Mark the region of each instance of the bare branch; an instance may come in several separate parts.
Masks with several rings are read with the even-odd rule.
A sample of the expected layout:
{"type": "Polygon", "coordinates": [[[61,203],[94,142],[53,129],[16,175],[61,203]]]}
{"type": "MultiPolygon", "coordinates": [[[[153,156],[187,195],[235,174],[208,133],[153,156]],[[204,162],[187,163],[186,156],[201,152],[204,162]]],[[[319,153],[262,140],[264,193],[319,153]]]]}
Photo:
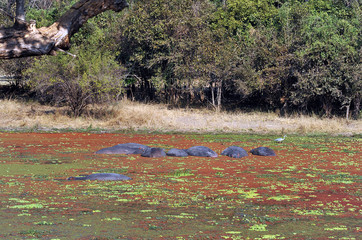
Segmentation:
{"type": "Polygon", "coordinates": [[[73,57],[74,58],[75,58],[78,56],[76,55],[64,50],[57,47],[53,47],[55,48],[52,50],[57,51],[59,51],[67,54],[73,57]]]}

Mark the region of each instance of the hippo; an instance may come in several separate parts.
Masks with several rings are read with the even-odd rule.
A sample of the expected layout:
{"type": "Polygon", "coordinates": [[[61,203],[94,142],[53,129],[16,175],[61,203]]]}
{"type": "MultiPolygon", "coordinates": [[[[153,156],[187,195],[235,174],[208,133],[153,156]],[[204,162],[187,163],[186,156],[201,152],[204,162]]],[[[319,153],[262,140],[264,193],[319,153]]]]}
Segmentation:
{"type": "Polygon", "coordinates": [[[228,156],[234,158],[241,158],[247,156],[249,156],[248,155],[247,151],[240,147],[236,146],[231,146],[227,148],[220,154],[223,155],[228,156]]]}
{"type": "Polygon", "coordinates": [[[186,157],[188,156],[188,152],[187,154],[186,150],[182,149],[179,149],[174,148],[170,149],[167,153],[166,152],[167,156],[182,157],[186,157]]]}
{"type": "Polygon", "coordinates": [[[118,181],[127,180],[131,180],[131,178],[127,176],[121,174],[113,173],[96,173],[92,174],[80,177],[70,177],[66,180],[91,180],[108,181],[118,181]]]}
{"type": "Polygon", "coordinates": [[[145,152],[140,155],[143,157],[165,157],[166,155],[165,151],[161,148],[149,148],[145,150],[145,152]]]}
{"type": "Polygon", "coordinates": [[[271,149],[267,147],[260,147],[253,149],[249,152],[252,153],[253,155],[266,156],[276,156],[275,152],[271,149]]]}
{"type": "Polygon", "coordinates": [[[146,150],[150,148],[150,147],[141,144],[135,143],[127,143],[123,144],[120,144],[110,147],[99,150],[96,152],[94,153],[99,154],[141,154],[145,152],[146,150]]]}
{"type": "Polygon", "coordinates": [[[186,150],[187,154],[189,154],[191,156],[211,157],[218,157],[218,154],[209,148],[204,146],[193,146],[195,147],[191,147],[187,149],[186,150]]]}

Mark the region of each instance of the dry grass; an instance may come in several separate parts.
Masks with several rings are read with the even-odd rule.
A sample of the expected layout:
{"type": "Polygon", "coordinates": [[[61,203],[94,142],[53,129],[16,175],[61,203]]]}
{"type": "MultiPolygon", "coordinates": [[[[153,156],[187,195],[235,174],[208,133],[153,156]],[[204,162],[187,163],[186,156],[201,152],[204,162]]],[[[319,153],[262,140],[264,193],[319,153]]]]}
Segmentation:
{"type": "Polygon", "coordinates": [[[64,129],[68,128],[75,129],[85,129],[89,127],[103,129],[107,131],[128,130],[142,130],[168,132],[172,131],[183,132],[198,132],[202,133],[209,132],[247,133],[294,134],[321,134],[342,135],[351,136],[362,133],[362,120],[347,121],[341,118],[325,119],[314,117],[302,116],[285,118],[281,118],[272,113],[217,113],[205,110],[181,109],[176,109],[168,110],[167,105],[151,104],[143,104],[126,101],[123,101],[116,105],[104,106],[95,106],[89,110],[88,117],[76,118],[72,118],[67,115],[65,109],[39,105],[38,103],[24,103],[16,101],[0,100],[0,129],[32,129],[41,130],[64,129]]]}

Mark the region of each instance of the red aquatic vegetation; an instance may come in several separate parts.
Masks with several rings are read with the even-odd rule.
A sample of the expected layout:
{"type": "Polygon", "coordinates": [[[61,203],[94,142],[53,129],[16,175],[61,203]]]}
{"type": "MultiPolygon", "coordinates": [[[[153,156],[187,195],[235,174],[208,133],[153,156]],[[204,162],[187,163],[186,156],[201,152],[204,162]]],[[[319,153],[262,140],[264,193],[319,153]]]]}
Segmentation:
{"type": "MultiPolygon", "coordinates": [[[[65,223],[86,227],[91,224],[85,220],[89,218],[97,219],[98,223],[105,227],[110,224],[137,229],[137,236],[148,236],[144,231],[160,232],[150,237],[161,239],[160,235],[194,238],[213,237],[220,239],[239,234],[251,238],[266,235],[289,238],[299,236],[301,240],[310,227],[307,222],[299,223],[307,229],[291,235],[281,227],[291,221],[314,221],[316,234],[308,233],[307,238],[319,235],[323,237],[346,231],[354,237],[360,230],[353,219],[360,219],[360,166],[358,161],[361,157],[362,146],[359,142],[343,143],[333,143],[301,145],[291,143],[275,144],[266,142],[271,148],[275,147],[277,157],[266,157],[250,155],[240,159],[234,159],[220,154],[228,146],[237,145],[249,150],[259,146],[265,138],[251,144],[247,141],[216,141],[208,142],[200,136],[161,134],[122,134],[56,133],[0,133],[1,153],[0,163],[10,170],[1,179],[0,203],[3,210],[10,216],[26,215],[41,216],[57,220],[57,228],[63,227],[62,219],[73,219],[65,223]],[[184,149],[194,146],[206,146],[219,154],[218,158],[196,157],[176,157],[148,158],[137,155],[97,155],[93,153],[99,149],[129,142],[133,142],[166,149],[175,148],[184,149]],[[132,180],[122,182],[66,181],[67,177],[91,174],[95,172],[115,172],[130,176],[132,180]],[[192,225],[199,229],[193,231],[192,225]],[[337,219],[330,223],[330,218],[337,219]],[[177,232],[183,228],[185,232],[177,232]]],[[[109,233],[110,238],[125,236],[129,239],[133,237],[131,233],[119,233],[114,229],[114,235],[109,233]]],[[[40,224],[51,224],[40,219],[40,224]]],[[[90,234],[79,237],[100,235],[90,234]]]]}

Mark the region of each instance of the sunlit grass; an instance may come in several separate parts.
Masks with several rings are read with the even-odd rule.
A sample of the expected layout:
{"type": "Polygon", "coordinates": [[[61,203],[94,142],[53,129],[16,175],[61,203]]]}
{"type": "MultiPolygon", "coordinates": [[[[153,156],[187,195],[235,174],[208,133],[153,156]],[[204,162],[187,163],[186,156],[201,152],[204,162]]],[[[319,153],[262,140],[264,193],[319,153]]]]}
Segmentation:
{"type": "Polygon", "coordinates": [[[362,132],[362,120],[353,120],[347,121],[342,118],[323,119],[313,116],[294,116],[283,118],[274,113],[268,113],[254,112],[250,113],[238,112],[216,112],[204,109],[168,109],[168,105],[158,104],[144,104],[128,101],[122,101],[117,104],[91,106],[83,117],[73,118],[68,115],[66,108],[54,107],[41,105],[37,103],[24,103],[19,101],[7,100],[0,100],[0,128],[3,129],[17,130],[21,129],[38,131],[39,130],[70,129],[93,131],[130,131],[186,132],[211,133],[241,133],[274,134],[278,135],[287,134],[311,135],[316,134],[323,134],[353,136],[362,132]]]}

